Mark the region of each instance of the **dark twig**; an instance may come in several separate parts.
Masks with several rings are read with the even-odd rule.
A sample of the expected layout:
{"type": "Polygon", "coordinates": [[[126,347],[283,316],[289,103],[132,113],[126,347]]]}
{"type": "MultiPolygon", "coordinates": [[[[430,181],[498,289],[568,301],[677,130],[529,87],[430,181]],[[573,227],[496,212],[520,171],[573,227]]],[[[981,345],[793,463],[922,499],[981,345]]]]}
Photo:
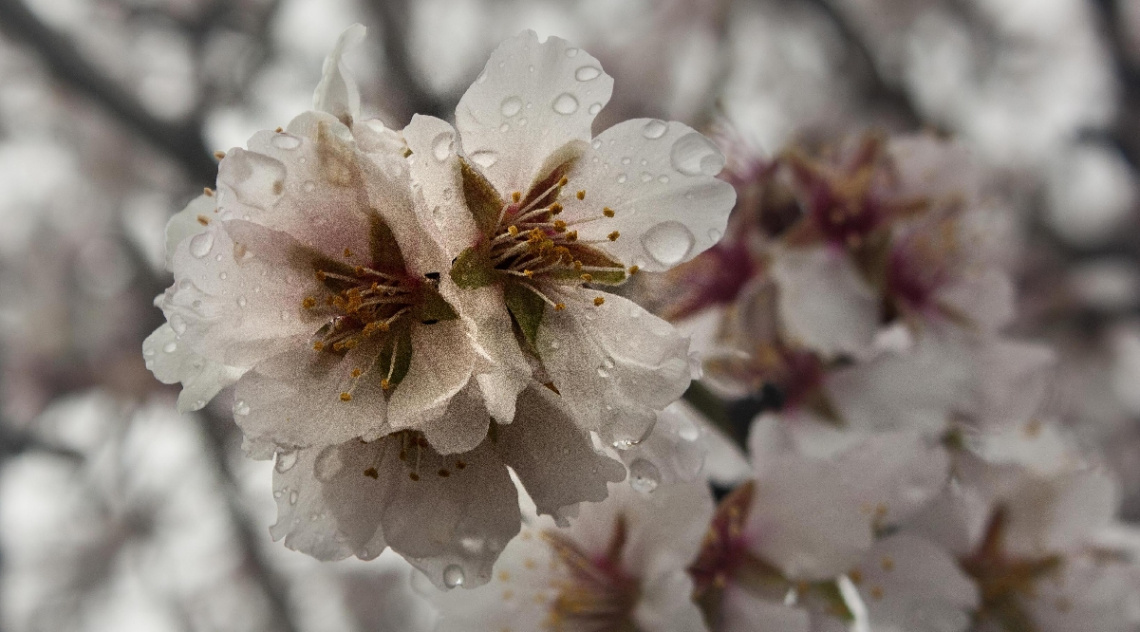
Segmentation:
{"type": "Polygon", "coordinates": [[[134,131],[178,162],[193,180],[204,183],[212,182],[216,178],[217,166],[203,140],[200,121],[172,123],[159,120],[129,94],[89,63],[69,39],[46,26],[19,0],[0,0],[0,27],[11,39],[20,41],[37,53],[57,79],[96,101],[122,122],[125,128],[134,131]]]}

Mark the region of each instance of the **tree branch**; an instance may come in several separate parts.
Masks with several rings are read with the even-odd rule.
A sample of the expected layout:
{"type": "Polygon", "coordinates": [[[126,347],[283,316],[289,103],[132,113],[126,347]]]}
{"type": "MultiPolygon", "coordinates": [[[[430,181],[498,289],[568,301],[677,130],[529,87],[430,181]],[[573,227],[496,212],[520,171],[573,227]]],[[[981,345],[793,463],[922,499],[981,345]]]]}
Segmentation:
{"type": "Polygon", "coordinates": [[[135,132],[176,161],[195,182],[210,183],[216,179],[217,166],[202,138],[201,121],[193,120],[181,123],[173,123],[159,120],[129,94],[89,63],[85,57],[69,39],[46,26],[19,0],[0,0],[0,27],[11,39],[21,42],[39,56],[56,79],[68,85],[100,104],[128,129],[135,132]]]}

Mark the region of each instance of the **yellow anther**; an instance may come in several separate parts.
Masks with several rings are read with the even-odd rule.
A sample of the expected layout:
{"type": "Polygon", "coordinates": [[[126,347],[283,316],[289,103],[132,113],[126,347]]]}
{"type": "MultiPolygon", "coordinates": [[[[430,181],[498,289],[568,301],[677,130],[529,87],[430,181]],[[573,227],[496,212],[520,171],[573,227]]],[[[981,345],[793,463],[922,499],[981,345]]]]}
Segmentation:
{"type": "Polygon", "coordinates": [[[208,197],[213,197],[215,193],[213,189],[209,187],[205,187],[203,190],[204,195],[208,197]]]}
{"type": "Polygon", "coordinates": [[[310,309],[314,308],[317,304],[316,298],[310,296],[305,298],[302,302],[302,307],[306,309],[310,309]]]}
{"type": "Polygon", "coordinates": [[[557,302],[554,306],[555,311],[563,311],[566,309],[566,305],[561,302],[557,302]]]}
{"type": "Polygon", "coordinates": [[[631,276],[636,274],[640,271],[640,267],[636,265],[632,265],[628,270],[628,272],[631,276]]]}
{"type": "Polygon", "coordinates": [[[519,191],[515,191],[511,193],[511,198],[514,203],[518,203],[521,199],[521,194],[519,191]]]}
{"type": "Polygon", "coordinates": [[[379,475],[378,470],[374,467],[370,467],[364,470],[364,475],[374,479],[378,479],[379,475]]]}
{"type": "Polygon", "coordinates": [[[437,473],[439,477],[446,478],[450,476],[450,471],[446,469],[441,468],[437,473]]]}
{"type": "Polygon", "coordinates": [[[530,278],[534,277],[533,276],[533,271],[529,269],[524,269],[522,273],[525,277],[530,278]]]}
{"type": "Polygon", "coordinates": [[[324,343],[321,341],[317,341],[313,343],[313,349],[317,351],[322,351],[324,348],[324,343]]]}
{"type": "Polygon", "coordinates": [[[352,378],[359,378],[362,374],[362,370],[359,368],[354,368],[351,373],[352,378]]]}
{"type": "Polygon", "coordinates": [[[608,239],[611,241],[616,241],[620,236],[620,232],[616,230],[607,235],[608,239]]]}
{"type": "Polygon", "coordinates": [[[567,228],[566,222],[562,220],[555,220],[553,223],[554,229],[558,232],[565,232],[567,228]]]}
{"type": "Polygon", "coordinates": [[[210,221],[208,217],[204,215],[198,215],[196,219],[197,219],[198,223],[204,226],[208,226],[210,221]]]}
{"type": "Polygon", "coordinates": [[[410,472],[409,475],[410,480],[415,481],[419,481],[420,479],[419,475],[415,472],[410,472]]]}
{"type": "Polygon", "coordinates": [[[577,199],[580,200],[584,200],[586,194],[586,190],[579,190],[576,194],[577,199]]]}
{"type": "Polygon", "coordinates": [[[548,210],[553,214],[551,215],[557,215],[563,211],[563,207],[560,203],[556,202],[551,204],[548,210]]]}
{"type": "Polygon", "coordinates": [[[564,176],[560,180],[558,184],[559,187],[565,187],[568,182],[568,178],[564,176]]]}
{"type": "Polygon", "coordinates": [[[578,239],[578,231],[571,231],[565,234],[566,240],[572,242],[578,239]]]}
{"type": "Polygon", "coordinates": [[[384,377],[381,381],[381,386],[383,390],[390,390],[391,386],[390,380],[384,377]]]}
{"type": "Polygon", "coordinates": [[[541,229],[535,228],[528,233],[528,241],[534,243],[538,243],[544,240],[546,237],[545,233],[541,229]]]}
{"type": "Polygon", "coordinates": [[[342,345],[343,349],[348,350],[353,349],[359,345],[358,339],[352,338],[343,342],[342,345]]]}
{"type": "Polygon", "coordinates": [[[350,393],[346,392],[341,392],[339,398],[340,396],[340,400],[344,402],[348,402],[352,400],[352,396],[350,393]]]}
{"type": "Polygon", "coordinates": [[[595,298],[594,298],[593,302],[595,306],[600,306],[604,304],[605,302],[605,298],[600,296],[599,296],[595,298]]]}
{"type": "Polygon", "coordinates": [[[615,211],[609,207],[605,207],[603,210],[603,215],[607,217],[611,218],[615,216],[615,211]]]}
{"type": "Polygon", "coordinates": [[[456,468],[461,470],[466,468],[467,464],[463,461],[459,459],[456,463],[456,468]]]}
{"type": "Polygon", "coordinates": [[[580,276],[583,281],[588,283],[593,281],[593,279],[592,275],[588,273],[585,273],[580,276]]]}
{"type": "Polygon", "coordinates": [[[583,263],[579,260],[575,260],[573,263],[574,267],[576,271],[580,271],[583,267],[583,263]]]}
{"type": "Polygon", "coordinates": [[[227,154],[223,151],[217,151],[215,152],[214,153],[214,157],[219,160],[225,159],[226,155],[227,154]]]}
{"type": "Polygon", "coordinates": [[[315,276],[318,281],[323,282],[326,280],[327,276],[325,272],[320,270],[315,271],[315,276]]]}
{"type": "Polygon", "coordinates": [[[520,231],[516,225],[512,225],[507,228],[509,234],[513,237],[517,237],[520,231]]]}
{"type": "Polygon", "coordinates": [[[344,257],[348,258],[352,256],[352,251],[348,248],[346,247],[343,252],[344,257]]]}

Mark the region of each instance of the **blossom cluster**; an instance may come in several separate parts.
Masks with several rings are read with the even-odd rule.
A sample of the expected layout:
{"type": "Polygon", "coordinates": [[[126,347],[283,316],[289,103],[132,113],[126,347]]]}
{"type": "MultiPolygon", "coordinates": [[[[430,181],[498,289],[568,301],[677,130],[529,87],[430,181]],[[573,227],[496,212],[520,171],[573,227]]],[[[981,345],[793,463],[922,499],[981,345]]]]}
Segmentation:
{"type": "Polygon", "coordinates": [[[428,576],[441,630],[629,630],[916,631],[1134,630],[1140,623],[1140,565],[1104,537],[1114,522],[1118,493],[1113,478],[1072,440],[1044,404],[1054,353],[1005,333],[1015,316],[1014,285],[1003,265],[999,210],[989,207],[968,149],[937,137],[867,133],[827,147],[793,145],[769,158],[725,132],[720,145],[682,123],[638,118],[593,135],[591,127],[614,87],[596,59],[565,41],[525,32],[499,46],[457,107],[454,124],[419,114],[401,131],[361,116],[360,93],[341,56],[364,36],[353,26],[328,58],[311,111],[220,156],[218,182],[169,222],[166,259],[176,281],[156,302],[168,320],[143,344],[148,366],[164,383],[181,382],[180,410],[198,410],[227,388],[250,456],[275,459],[276,539],[320,559],[373,558],[390,547],[428,576]],[[744,409],[748,428],[731,427],[744,409]]]}

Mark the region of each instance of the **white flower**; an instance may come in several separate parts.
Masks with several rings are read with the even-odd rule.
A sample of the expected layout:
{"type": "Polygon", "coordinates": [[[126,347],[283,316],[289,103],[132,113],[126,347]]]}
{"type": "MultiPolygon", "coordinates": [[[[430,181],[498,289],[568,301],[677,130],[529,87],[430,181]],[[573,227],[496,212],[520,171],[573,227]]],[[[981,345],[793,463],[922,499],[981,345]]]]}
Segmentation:
{"type": "Polygon", "coordinates": [[[457,106],[456,129],[437,119],[416,116],[403,133],[411,151],[412,175],[424,199],[425,224],[436,226],[454,262],[449,274],[463,290],[458,299],[461,313],[493,314],[501,323],[509,312],[521,349],[503,347],[499,331],[480,333],[484,349],[504,367],[538,361],[540,373],[553,384],[582,427],[600,433],[604,440],[622,445],[639,441],[651,428],[656,412],[675,400],[688,386],[687,342],[667,324],[626,299],[593,287],[620,284],[639,270],[660,271],[694,257],[721,238],[735,195],[731,186],[714,178],[724,164],[724,157],[707,139],[681,123],[639,119],[619,124],[592,139],[591,124],[612,93],[612,80],[593,57],[556,37],[541,43],[529,30],[502,44],[457,106]]]}
{"type": "Polygon", "coordinates": [[[613,485],[606,501],[585,505],[571,528],[558,530],[547,518],[537,518],[524,527],[521,535],[509,544],[500,559],[492,583],[478,590],[432,594],[432,598],[442,614],[440,632],[498,632],[503,629],[536,631],[639,630],[706,631],[700,612],[692,600],[692,583],[685,569],[700,548],[701,537],[712,514],[712,498],[704,483],[679,483],[662,486],[651,492],[639,492],[625,485],[613,485]]]}

